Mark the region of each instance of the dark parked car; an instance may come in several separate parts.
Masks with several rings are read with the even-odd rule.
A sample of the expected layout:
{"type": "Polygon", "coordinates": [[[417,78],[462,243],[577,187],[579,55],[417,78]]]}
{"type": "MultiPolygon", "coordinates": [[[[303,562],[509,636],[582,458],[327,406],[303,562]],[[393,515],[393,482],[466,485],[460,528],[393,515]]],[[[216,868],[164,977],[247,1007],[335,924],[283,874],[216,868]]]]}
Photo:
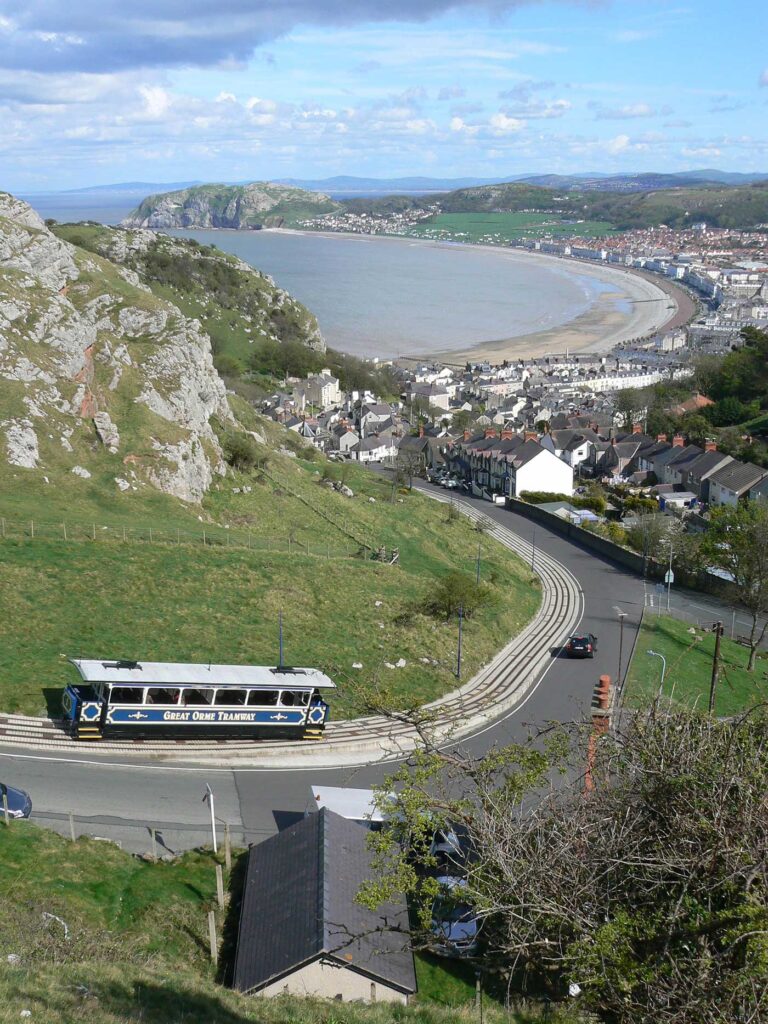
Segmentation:
{"type": "Polygon", "coordinates": [[[568,641],[565,647],[566,652],[569,657],[580,658],[593,658],[597,647],[597,637],[591,633],[572,635],[568,641]]]}
{"type": "Polygon", "coordinates": [[[31,815],[32,805],[31,799],[27,793],[23,791],[4,784],[0,782],[0,821],[3,819],[4,807],[3,795],[7,798],[8,813],[10,817],[16,819],[27,818],[31,815]]]}
{"type": "Polygon", "coordinates": [[[444,876],[437,879],[440,891],[433,904],[431,928],[433,939],[432,952],[442,956],[455,957],[474,956],[477,951],[480,927],[480,923],[473,908],[461,899],[467,886],[466,880],[449,876],[444,876]]]}

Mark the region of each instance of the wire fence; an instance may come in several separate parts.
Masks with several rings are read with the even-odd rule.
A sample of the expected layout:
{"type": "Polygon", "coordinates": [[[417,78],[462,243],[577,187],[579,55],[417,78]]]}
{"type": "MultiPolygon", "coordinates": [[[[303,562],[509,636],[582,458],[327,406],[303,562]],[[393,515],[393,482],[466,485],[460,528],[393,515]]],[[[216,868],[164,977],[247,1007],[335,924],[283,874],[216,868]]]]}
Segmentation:
{"type": "Polygon", "coordinates": [[[264,535],[251,530],[205,525],[198,529],[162,527],[144,524],[123,525],[110,525],[89,521],[70,520],[57,522],[34,519],[23,520],[0,517],[0,540],[19,541],[57,541],[67,543],[133,543],[216,548],[233,548],[257,551],[316,556],[322,558],[350,558],[359,556],[361,546],[351,540],[346,543],[322,543],[292,534],[285,536],[264,535]]]}

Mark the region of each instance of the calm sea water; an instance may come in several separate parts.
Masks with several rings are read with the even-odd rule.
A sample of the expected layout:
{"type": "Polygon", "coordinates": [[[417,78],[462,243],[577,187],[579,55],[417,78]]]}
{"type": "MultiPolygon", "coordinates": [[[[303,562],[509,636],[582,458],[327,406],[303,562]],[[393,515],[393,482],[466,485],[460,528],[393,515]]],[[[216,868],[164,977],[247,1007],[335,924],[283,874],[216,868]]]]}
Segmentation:
{"type": "Polygon", "coordinates": [[[265,272],[315,313],[328,344],[356,355],[388,357],[461,349],[485,341],[520,336],[566,323],[590,308],[599,294],[609,288],[589,276],[508,253],[450,244],[432,245],[408,240],[268,232],[196,231],[175,232],[232,253],[265,272]]]}
{"type": "MultiPolygon", "coordinates": [[[[434,245],[408,240],[268,232],[197,231],[174,232],[233,253],[273,277],[278,284],[305,304],[316,315],[328,344],[356,355],[387,357],[462,349],[481,342],[521,336],[563,325],[589,309],[600,294],[613,288],[568,265],[546,264],[520,254],[449,244],[434,245]]],[[[42,216],[65,220],[89,219],[117,224],[134,200],[115,201],[113,197],[29,197],[42,216]]]]}

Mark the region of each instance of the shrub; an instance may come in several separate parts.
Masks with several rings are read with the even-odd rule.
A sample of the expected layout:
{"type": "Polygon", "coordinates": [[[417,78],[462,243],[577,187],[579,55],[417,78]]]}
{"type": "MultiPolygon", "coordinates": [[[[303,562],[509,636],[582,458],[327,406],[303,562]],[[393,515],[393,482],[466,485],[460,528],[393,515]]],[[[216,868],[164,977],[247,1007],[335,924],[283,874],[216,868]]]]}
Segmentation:
{"type": "Polygon", "coordinates": [[[216,368],[220,375],[227,377],[239,377],[243,374],[245,367],[243,363],[237,358],[227,354],[223,354],[215,356],[214,363],[216,368]]]}
{"type": "Polygon", "coordinates": [[[242,433],[234,433],[226,436],[223,443],[223,450],[225,459],[230,466],[239,471],[248,471],[256,465],[258,458],[258,449],[254,440],[242,433]]]}
{"type": "Polygon", "coordinates": [[[427,612],[435,617],[440,617],[446,620],[457,614],[462,607],[464,616],[468,618],[479,608],[486,604],[489,596],[486,590],[465,573],[453,571],[440,579],[433,594],[426,605],[427,612]]]}

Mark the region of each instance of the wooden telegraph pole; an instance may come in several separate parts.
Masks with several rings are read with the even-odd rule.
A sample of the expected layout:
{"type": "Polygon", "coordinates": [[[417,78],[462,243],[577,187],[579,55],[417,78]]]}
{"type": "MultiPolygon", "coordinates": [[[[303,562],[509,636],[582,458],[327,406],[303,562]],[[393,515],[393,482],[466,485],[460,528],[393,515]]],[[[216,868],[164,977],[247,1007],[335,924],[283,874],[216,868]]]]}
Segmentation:
{"type": "Polygon", "coordinates": [[[719,677],[720,663],[720,643],[723,632],[723,625],[722,621],[718,621],[713,625],[713,630],[715,634],[715,641],[712,672],[709,697],[709,713],[712,714],[714,710],[716,690],[719,677]]]}

